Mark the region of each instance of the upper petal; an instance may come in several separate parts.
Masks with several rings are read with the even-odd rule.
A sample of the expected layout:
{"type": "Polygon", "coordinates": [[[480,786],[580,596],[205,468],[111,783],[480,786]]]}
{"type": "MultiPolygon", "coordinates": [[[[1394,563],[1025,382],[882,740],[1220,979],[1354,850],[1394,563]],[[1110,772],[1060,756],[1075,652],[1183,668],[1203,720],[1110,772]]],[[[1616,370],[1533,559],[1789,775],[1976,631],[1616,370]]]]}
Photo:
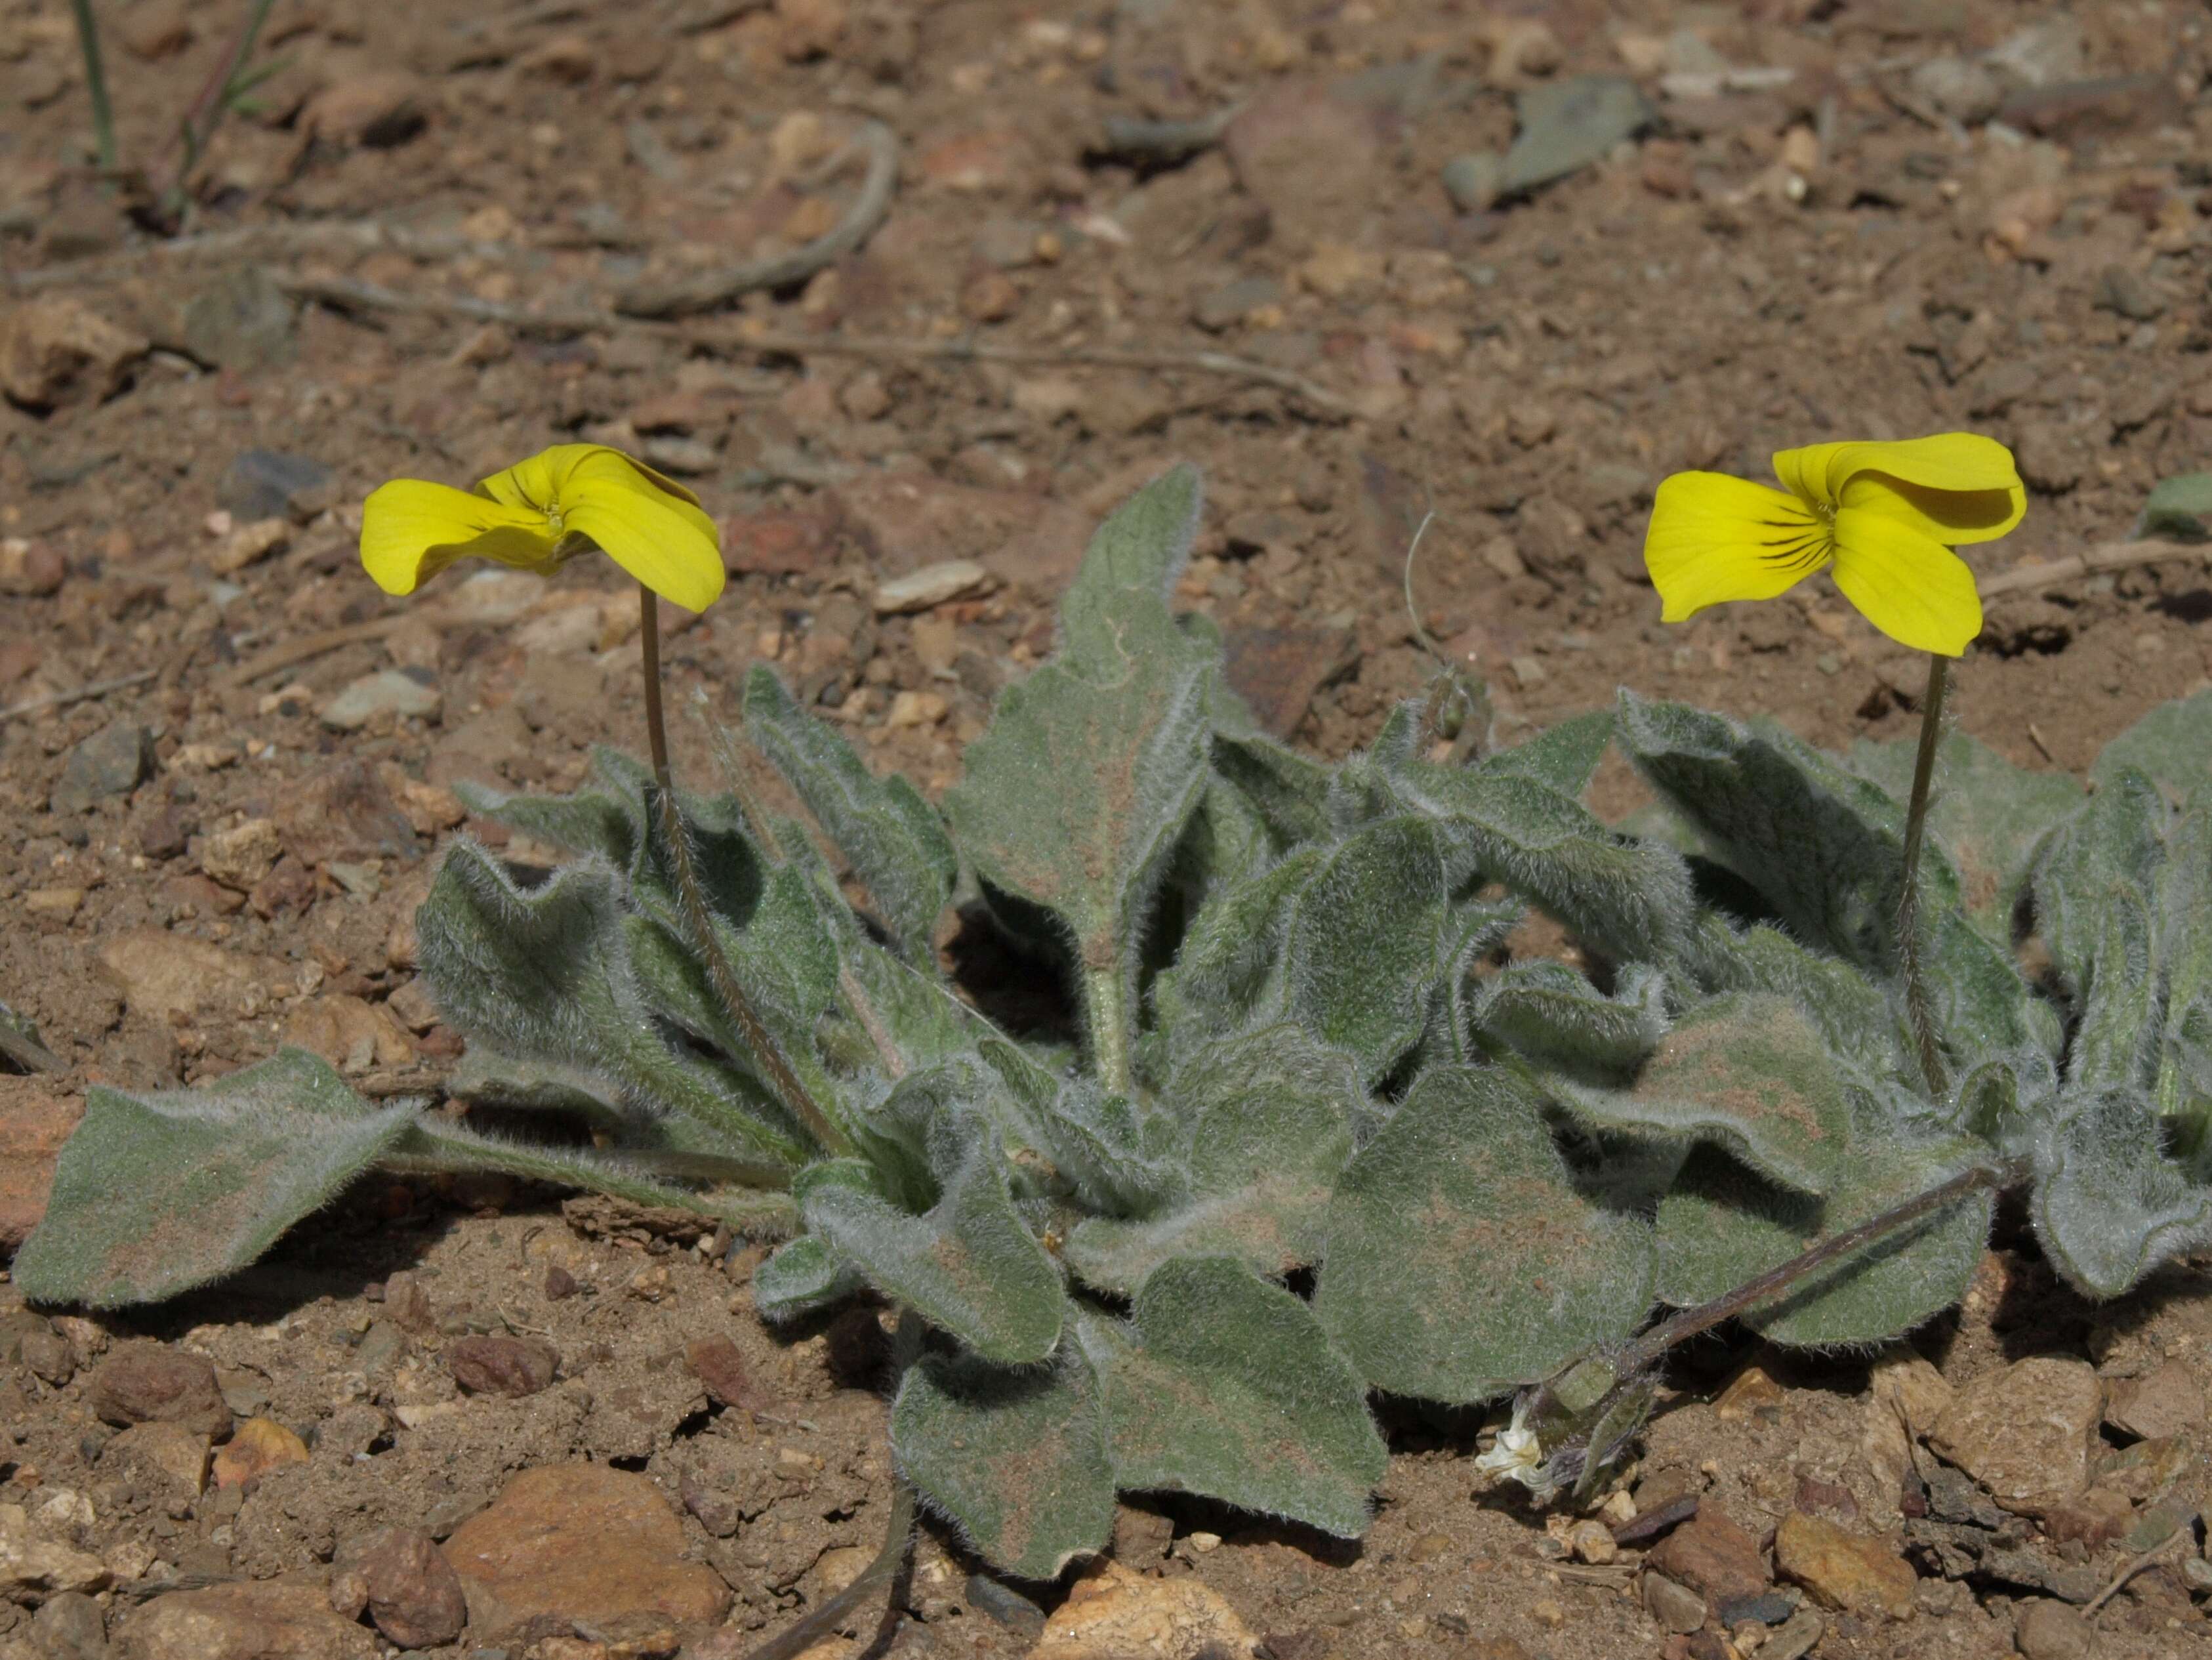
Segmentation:
{"type": "Polygon", "coordinates": [[[366,572],[388,593],[404,596],[453,561],[465,556],[482,556],[524,569],[550,569],[554,544],[543,515],[509,507],[477,495],[427,481],[400,478],[380,486],[364,502],[361,537],[361,555],[366,572]]]}
{"type": "Polygon", "coordinates": [[[605,446],[569,446],[560,482],[564,508],[581,487],[605,485],[654,497],[718,549],[720,531],[695,494],[672,479],[623,452],[605,446]]]}
{"type": "Polygon", "coordinates": [[[564,496],[566,527],[588,538],[646,587],[690,611],[703,611],[721,593],[726,575],[713,523],[696,506],[653,489],[641,489],[630,478],[611,475],[572,477],[564,496]]]}
{"type": "Polygon", "coordinates": [[[1838,442],[1783,451],[1773,458],[1778,476],[1788,487],[1813,501],[1883,512],[1949,545],[1993,539],[2015,526],[2025,513],[2025,491],[2011,453],[2004,446],[1979,434],[1950,433],[1908,441],[1838,442]]]}
{"type": "Polygon", "coordinates": [[[1662,620],[1684,621],[1715,603],[1774,598],[1825,562],[1828,556],[1826,526],[1795,496],[1724,474],[1693,471],[1671,475],[1657,490],[1644,553],[1648,571],[1662,599],[1662,620]]]}
{"type": "Polygon", "coordinates": [[[1833,577],[1842,593],[1878,629],[1906,647],[1954,657],[1962,654],[1981,631],[1984,613],[1972,570],[1948,547],[1895,516],[1847,508],[1838,514],[1833,577]]]}

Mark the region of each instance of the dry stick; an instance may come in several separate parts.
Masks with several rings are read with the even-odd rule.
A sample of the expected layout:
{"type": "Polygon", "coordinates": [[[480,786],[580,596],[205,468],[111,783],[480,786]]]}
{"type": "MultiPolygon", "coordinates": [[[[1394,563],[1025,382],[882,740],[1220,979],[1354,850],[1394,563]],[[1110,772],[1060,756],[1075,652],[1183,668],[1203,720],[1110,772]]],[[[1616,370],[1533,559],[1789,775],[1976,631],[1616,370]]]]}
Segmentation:
{"type": "Polygon", "coordinates": [[[841,1156],[851,1152],[850,1140],[830,1118],[793,1071],[737,977],[720,945],[693,866],[691,851],[672,784],[662,707],[657,595],[641,582],[641,644],[649,747],[665,838],[668,841],[684,925],[708,970],[708,976],[749,1050],[768,1072],[775,1092],[826,1152],[841,1156]]]}
{"type": "MultiPolygon", "coordinates": [[[[910,1548],[916,1508],[914,1488],[893,1468],[893,1494],[884,1541],[876,1557],[844,1590],[784,1632],[751,1651],[745,1660],[792,1660],[837,1630],[854,1609],[886,1588],[896,1579],[910,1548]]],[[[906,1371],[919,1357],[921,1342],[921,1320],[911,1309],[901,1306],[893,1341],[893,1396],[906,1371]]],[[[884,1618],[887,1621],[892,1610],[886,1607],[884,1618]]]]}
{"type": "Polygon", "coordinates": [[[153,240],[119,254],[93,257],[0,276],[7,289],[18,294],[57,287],[81,288],[107,278],[130,276],[154,261],[222,258],[257,253],[286,257],[325,248],[362,252],[389,250],[423,259],[470,258],[512,262],[533,251],[512,244],[416,231],[377,220],[275,223],[153,240]]]}
{"type": "MultiPolygon", "coordinates": [[[[274,646],[230,668],[221,678],[220,684],[228,688],[240,687],[264,675],[355,643],[380,640],[398,630],[410,618],[403,613],[324,631],[274,646]]],[[[417,612],[411,620],[439,624],[434,612],[417,612]]]]}
{"type": "Polygon", "coordinates": [[[2083,1608],[2084,1616],[2093,1616],[2122,1589],[2142,1573],[2158,1565],[2171,1553],[2174,1545],[2185,1537],[2193,1537],[2188,1524],[2185,1523],[2159,1543],[2125,1564],[2113,1578],[2083,1608]]]}
{"type": "Polygon", "coordinates": [[[747,292],[789,287],[859,249],[885,217],[897,184],[900,156],[897,138],[885,125],[871,119],[863,124],[853,142],[867,157],[867,168],[856,198],[839,222],[827,233],[789,253],[680,277],[634,283],[617,293],[614,308],[625,315],[648,319],[665,319],[715,310],[747,292]]]}
{"type": "Polygon", "coordinates": [[[2087,575],[2103,574],[2170,560],[2185,560],[2212,564],[2212,545],[2187,544],[2162,539],[2104,543],[2081,554],[2068,556],[2049,562],[2020,566],[1981,581],[1978,586],[1984,601],[2009,593],[2060,585],[2087,575]]]}
{"type": "Polygon", "coordinates": [[[567,334],[629,329],[710,349],[799,358],[823,356],[878,361],[993,362],[1020,367],[1088,367],[1148,372],[1197,373],[1247,380],[1290,392],[1322,413],[1345,419],[1357,413],[1347,401],[1304,377],[1270,364],[1216,351],[1145,349],[1020,347],[949,341],[811,335],[747,327],[713,329],[657,323],[592,309],[532,311],[521,306],[461,296],[411,295],[358,280],[278,276],[276,284],[289,294],[345,309],[379,310],[494,322],[524,331],[567,334]]]}
{"type": "Polygon", "coordinates": [[[43,695],[0,708],[0,722],[51,708],[58,708],[106,696],[109,693],[151,681],[162,672],[158,669],[149,669],[66,690],[43,695]]]}

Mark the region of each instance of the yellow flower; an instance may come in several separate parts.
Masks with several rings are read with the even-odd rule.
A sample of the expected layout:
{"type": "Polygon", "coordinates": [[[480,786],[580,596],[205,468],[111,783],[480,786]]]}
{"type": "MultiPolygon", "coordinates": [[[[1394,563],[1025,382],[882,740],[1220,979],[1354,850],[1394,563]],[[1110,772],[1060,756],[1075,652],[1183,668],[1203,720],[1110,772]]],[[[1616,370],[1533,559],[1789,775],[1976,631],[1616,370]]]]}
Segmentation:
{"type": "Polygon", "coordinates": [[[1960,656],[1981,630],[1982,611],[1973,575],[1951,548],[2002,537],[2025,513],[2025,492],[2010,453],[1995,440],[1954,432],[1911,441],[1829,443],[1779,452],[1772,463],[1785,491],[1712,472],[1690,471],[1668,477],[1657,492],[1645,546],[1645,562],[1663,603],[1663,621],[1684,621],[1717,602],[1774,598],[1818,569],[1832,566],[1838,589],[1877,629],[1905,646],[1950,656],[1960,656]]]}
{"type": "Polygon", "coordinates": [[[719,595],[726,581],[715,526],[690,490],[619,451],[601,445],[558,445],[480,482],[474,493],[413,478],[390,481],[372,492],[364,505],[360,551],[365,569],[386,593],[404,596],[458,558],[482,557],[547,575],[579,550],[596,545],[647,588],[690,611],[702,611],[719,595]]]}

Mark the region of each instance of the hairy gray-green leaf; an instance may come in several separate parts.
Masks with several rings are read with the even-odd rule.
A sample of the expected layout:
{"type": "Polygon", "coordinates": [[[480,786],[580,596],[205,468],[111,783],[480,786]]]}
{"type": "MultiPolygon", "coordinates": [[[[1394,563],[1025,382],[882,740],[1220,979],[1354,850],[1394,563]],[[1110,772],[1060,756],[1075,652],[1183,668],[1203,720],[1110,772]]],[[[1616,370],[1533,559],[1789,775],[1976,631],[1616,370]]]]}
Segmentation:
{"type": "Polygon", "coordinates": [[[757,665],[746,678],[744,708],[747,736],[791,785],[866,886],[886,930],[903,958],[915,964],[928,963],[933,930],[957,879],[957,858],[937,811],[901,775],[876,779],[842,736],[801,710],[771,669],[757,665]]]}
{"type": "Polygon", "coordinates": [[[1601,709],[1563,720],[1531,739],[1486,757],[1480,764],[1482,771],[1529,776],[1568,796],[1581,798],[1612,739],[1615,717],[1613,710],[1601,709]]]}
{"type": "Polygon", "coordinates": [[[1540,1102],[1528,1087],[1498,1068],[1438,1067],[1418,1080],[1396,1113],[1346,1168],[1331,1206],[1315,1307],[1328,1333],[1375,1386],[1453,1403],[1483,1401],[1547,1376],[1575,1354],[1625,1336],[1650,1306],[1650,1226],[1638,1218],[1607,1213],[1580,1196],[1543,1121],[1540,1102]]]}
{"type": "Polygon", "coordinates": [[[106,1308],[161,1300],[251,1265],[290,1226],[324,1206],[395,1145],[419,1109],[413,1102],[377,1106],[360,1097],[325,1061],[302,1050],[287,1049],[270,1060],[196,1089],[133,1095],[98,1085],[88,1091],[84,1116],[58,1158],[45,1218],[17,1253],[12,1270],[18,1287],[33,1301],[106,1308]]]}
{"type": "Polygon", "coordinates": [[[1314,846],[1297,850],[1272,866],[1218,892],[1194,918],[1175,964],[1155,982],[1153,1002],[1172,1049],[1182,1051],[1242,1030],[1255,1019],[1273,1018],[1285,1009],[1285,946],[1298,897],[1325,865],[1328,850],[1314,846]]]}
{"type": "Polygon", "coordinates": [[[1714,992],[1770,992],[1789,997],[1820,1034],[1831,1052],[1869,1075],[1896,1074],[1920,1078],[1917,1061],[1908,1060],[1903,1048],[1901,1022],[1879,984],[1841,961],[1803,947],[1780,929],[1763,925],[1741,929],[1715,912],[1701,912],[1684,957],[1691,972],[1705,989],[1714,992]]]}
{"type": "Polygon", "coordinates": [[[1127,1098],[1103,1091],[1089,1077],[1055,1077],[1007,1041],[993,1037],[980,1043],[978,1054],[1005,1087],[1004,1112],[1020,1137],[1050,1159],[1089,1203],[1110,1211],[1144,1215],[1170,1200],[1177,1190],[1182,1177],[1167,1155],[1170,1126],[1156,1132],[1127,1098]]]}
{"type": "Polygon", "coordinates": [[[971,1356],[926,1356],[907,1373],[892,1409],[890,1432],[899,1467],[932,1508],[951,1518],[969,1545],[1000,1571],[1032,1579],[1053,1579],[1073,1557],[1103,1550],[1112,1530],[1115,1484],[1107,1453],[1105,1418],[1097,1380],[1080,1351],[1069,1345],[1047,1366],[1016,1369],[990,1365],[971,1356]]]}
{"type": "Polygon", "coordinates": [[[2112,1088],[2069,1092],[2037,1140],[2032,1209],[2039,1238],[2061,1273],[2084,1293],[2100,1299],[2121,1295],[2160,1262],[2212,1238],[2212,1188],[2191,1182],[2160,1152],[2160,1117],[2154,1102],[2138,1089],[2112,1088]]]}
{"type": "Polygon", "coordinates": [[[1607,997],[1583,975],[1559,962],[1531,959],[1510,964],[1480,983],[1470,1006],[1474,1028],[1531,1059],[1569,1073],[1603,1080],[1619,1080],[1633,1073],[1667,1032],[1663,977],[1648,969],[1631,966],[1615,997],[1607,997]]]}
{"type": "Polygon", "coordinates": [[[1282,745],[1258,734],[1225,735],[1216,732],[1212,748],[1212,762],[1222,779],[1243,796],[1261,817],[1279,851],[1324,838],[1328,835],[1328,803],[1331,769],[1282,745]]]}
{"type": "Polygon", "coordinates": [[[1650,1054],[1629,1090],[1615,1091],[1558,1085],[1557,1098],[1571,1114],[1591,1127],[1629,1134],[1710,1142],[1725,1148],[1775,1181],[1800,1192],[1818,1195],[1832,1190],[1845,1158],[1852,1124],[1851,1105],[1826,1047],[1794,1001],[1770,994],[1742,994],[1717,998],[1686,1014],[1650,1054]]]}
{"type": "Polygon", "coordinates": [[[1063,648],[1049,663],[1001,695],[990,729],[967,751],[963,781],[946,796],[946,812],[964,851],[986,882],[1058,915],[1073,936],[1093,1049],[1109,1087],[1127,1086],[1127,1051],[1135,1037],[1138,946],[1159,879],[1208,779],[1207,689],[1218,670],[1218,655],[1176,626],[1164,596],[1195,527],[1199,494],[1195,472],[1182,467],[1155,481],[1099,529],[1063,609],[1063,648]]]}
{"type": "Polygon", "coordinates": [[[1387,1471],[1387,1450],[1367,1409],[1362,1379],[1337,1352],[1306,1302],[1260,1278],[1235,1257],[1180,1257],[1154,1270],[1134,1303],[1130,1323],[1079,1316],[1078,1338],[1101,1380],[1107,1413],[1109,1453],[1117,1486],[1127,1489],[1182,1491],[1292,1519],[1344,1537],[1358,1536],[1369,1523],[1369,1493],[1387,1471]]]}
{"type": "Polygon", "coordinates": [[[943,1196],[929,1213],[915,1216],[845,1181],[817,1182],[811,1168],[794,1189],[807,1227],[887,1295],[956,1336],[987,1359],[1015,1365],[1042,1360],[1058,1345],[1066,1300],[1057,1266],[1015,1210],[996,1128],[979,1112],[951,1113],[931,1128],[945,1171],[943,1196]]]}
{"type": "Polygon", "coordinates": [[[1294,1025],[1266,1029],[1203,1051],[1176,1070],[1164,1093],[1170,1110],[1185,1128],[1180,1159],[1189,1185],[1177,1204],[1146,1219],[1096,1217],[1084,1221],[1068,1237],[1063,1253],[1070,1267],[1088,1283],[1115,1294],[1134,1295],[1154,1269],[1175,1256],[1234,1256],[1265,1275],[1278,1277],[1318,1260],[1332,1183],[1352,1152],[1353,1110],[1362,1101],[1361,1079],[1346,1057],[1324,1049],[1294,1025]]]}
{"type": "Polygon", "coordinates": [[[2105,746],[2091,769],[2091,778],[2101,787],[2114,781],[2130,768],[2151,778],[2178,798],[2203,797],[2212,784],[2212,690],[2200,690],[2187,697],[2157,706],[2105,746]]]}
{"type": "Polygon", "coordinates": [[[764,1319],[777,1323],[793,1319],[838,1302],[859,1290],[866,1281],[856,1268],[836,1255],[823,1238],[809,1233],[785,1242],[755,1269],[752,1285],[756,1309],[764,1319]]]}
{"type": "Polygon", "coordinates": [[[713,1125],[729,1140],[731,1152],[776,1170],[795,1167],[806,1150],[780,1108],[747,1077],[673,1045],[630,970],[617,879],[605,865],[588,860],[564,867],[538,888],[522,890],[481,848],[463,841],[450,850],[416,918],[422,971],[446,1018],[461,1032],[525,1060],[572,1067],[605,1081],[637,1110],[680,1112],[713,1125]]]}

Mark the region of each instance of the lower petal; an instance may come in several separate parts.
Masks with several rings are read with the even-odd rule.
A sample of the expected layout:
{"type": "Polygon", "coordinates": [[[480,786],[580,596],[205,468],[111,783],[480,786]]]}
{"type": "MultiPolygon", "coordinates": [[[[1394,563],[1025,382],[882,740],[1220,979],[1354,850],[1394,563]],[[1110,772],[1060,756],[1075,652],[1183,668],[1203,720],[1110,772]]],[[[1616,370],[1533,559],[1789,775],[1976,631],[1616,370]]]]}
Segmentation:
{"type": "Polygon", "coordinates": [[[697,522],[705,517],[696,508],[626,483],[606,481],[570,481],[566,527],[590,538],[645,587],[690,611],[702,611],[721,593],[726,573],[716,539],[697,522]]]}
{"type": "Polygon", "coordinates": [[[1692,471],[1671,475],[1656,492],[1644,550],[1647,569],[1663,603],[1662,620],[1684,621],[1715,603],[1776,598],[1828,560],[1827,527],[1793,496],[1727,475],[1692,471]]]}
{"type": "Polygon", "coordinates": [[[554,544],[541,514],[521,514],[481,496],[430,482],[402,478],[389,482],[371,493],[363,505],[361,550],[363,568],[385,592],[396,595],[410,594],[423,581],[460,557],[482,556],[521,569],[550,569],[554,544]]]}
{"type": "Polygon", "coordinates": [[[1881,632],[1908,648],[1953,657],[1962,655],[1982,629],[1982,608],[1972,571],[1954,552],[1905,522],[1882,514],[1848,508],[1838,514],[1834,580],[1847,599],[1881,632]]]}

